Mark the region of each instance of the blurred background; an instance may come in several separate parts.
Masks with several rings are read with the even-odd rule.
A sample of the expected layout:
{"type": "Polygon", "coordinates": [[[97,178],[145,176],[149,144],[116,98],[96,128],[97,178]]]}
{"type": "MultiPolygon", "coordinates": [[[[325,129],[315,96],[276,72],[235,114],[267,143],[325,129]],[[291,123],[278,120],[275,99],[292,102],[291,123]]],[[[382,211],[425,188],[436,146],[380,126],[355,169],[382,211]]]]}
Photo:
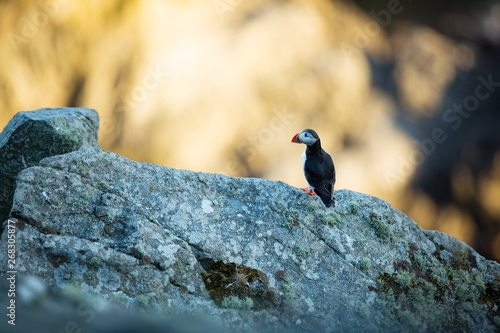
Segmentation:
{"type": "Polygon", "coordinates": [[[313,128],[319,133],[324,148],[333,156],[337,170],[337,189],[345,188],[381,197],[403,211],[425,228],[443,231],[465,241],[488,259],[500,260],[500,1],[456,1],[244,0],[142,0],[75,1],[63,0],[2,0],[0,4],[0,129],[19,111],[60,106],[82,106],[96,109],[101,116],[100,147],[132,159],[173,167],[238,176],[280,180],[297,187],[306,186],[301,167],[301,156],[304,146],[290,144],[291,136],[306,128],[313,128]]]}

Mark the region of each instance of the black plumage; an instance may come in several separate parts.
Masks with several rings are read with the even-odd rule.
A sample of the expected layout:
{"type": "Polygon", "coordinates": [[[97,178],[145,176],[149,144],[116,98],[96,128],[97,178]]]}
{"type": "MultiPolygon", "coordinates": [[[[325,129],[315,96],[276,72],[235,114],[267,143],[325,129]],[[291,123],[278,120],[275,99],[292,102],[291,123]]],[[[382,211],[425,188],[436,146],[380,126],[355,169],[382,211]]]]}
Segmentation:
{"type": "Polygon", "coordinates": [[[303,168],[304,174],[309,186],[309,193],[312,194],[311,190],[320,197],[326,207],[335,207],[334,192],[334,186],[336,179],[335,167],[331,156],[321,147],[321,143],[318,134],[313,130],[307,129],[294,136],[292,141],[298,143],[305,143],[307,147],[304,153],[303,160],[303,168]]]}

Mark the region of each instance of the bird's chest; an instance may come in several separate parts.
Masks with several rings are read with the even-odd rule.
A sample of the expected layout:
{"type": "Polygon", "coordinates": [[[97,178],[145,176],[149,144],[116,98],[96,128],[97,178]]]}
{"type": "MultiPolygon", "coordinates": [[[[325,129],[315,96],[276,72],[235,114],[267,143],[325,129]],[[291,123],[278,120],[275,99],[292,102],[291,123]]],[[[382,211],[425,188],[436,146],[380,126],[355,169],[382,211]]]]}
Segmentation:
{"type": "Polygon", "coordinates": [[[311,172],[316,173],[321,173],[323,170],[323,161],[318,158],[318,156],[315,156],[310,154],[306,154],[305,150],[302,155],[302,165],[304,172],[311,173],[311,172]]]}
{"type": "Polygon", "coordinates": [[[305,149],[302,155],[302,167],[305,172],[306,165],[307,155],[306,157],[306,152],[305,149]]]}

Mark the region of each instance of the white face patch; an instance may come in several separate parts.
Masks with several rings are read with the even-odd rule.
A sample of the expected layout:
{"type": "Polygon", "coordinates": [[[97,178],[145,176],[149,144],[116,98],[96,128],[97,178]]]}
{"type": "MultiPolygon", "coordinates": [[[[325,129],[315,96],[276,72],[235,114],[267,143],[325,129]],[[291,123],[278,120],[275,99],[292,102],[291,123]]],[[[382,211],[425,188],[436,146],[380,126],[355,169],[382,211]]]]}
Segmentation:
{"type": "Polygon", "coordinates": [[[313,137],[310,133],[306,132],[301,132],[298,137],[301,142],[309,146],[314,144],[317,140],[317,139],[313,137]]]}

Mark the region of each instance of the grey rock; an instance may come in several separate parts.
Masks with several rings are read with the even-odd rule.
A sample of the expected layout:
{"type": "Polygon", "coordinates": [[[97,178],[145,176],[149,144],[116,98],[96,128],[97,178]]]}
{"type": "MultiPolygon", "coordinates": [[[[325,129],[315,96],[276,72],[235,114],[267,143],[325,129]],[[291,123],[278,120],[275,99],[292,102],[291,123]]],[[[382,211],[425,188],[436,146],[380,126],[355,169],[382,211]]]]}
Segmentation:
{"type": "Polygon", "coordinates": [[[17,173],[25,168],[37,165],[39,161],[45,157],[62,154],[77,150],[83,145],[98,146],[97,135],[99,120],[97,112],[91,109],[83,108],[47,108],[39,110],[18,112],[11,120],[0,134],[0,180],[2,185],[0,189],[0,220],[7,220],[11,207],[17,173]]]}
{"type": "MultiPolygon", "coordinates": [[[[282,182],[195,172],[130,161],[124,157],[92,147],[83,147],[78,151],[44,159],[36,166],[23,170],[19,175],[11,213],[17,229],[16,240],[19,255],[16,264],[20,276],[35,276],[54,290],[76,289],[112,304],[120,304],[129,311],[176,316],[188,314],[212,318],[216,324],[227,329],[246,332],[279,331],[321,332],[344,331],[470,331],[487,332],[500,328],[500,264],[485,259],[465,244],[442,233],[422,230],[412,220],[383,200],[347,190],[336,190],[337,207],[326,209],[318,197],[309,195],[282,182]]],[[[5,262],[6,251],[1,251],[0,261],[5,262]]],[[[3,231],[2,244],[6,244],[7,231],[3,231]]]]}

